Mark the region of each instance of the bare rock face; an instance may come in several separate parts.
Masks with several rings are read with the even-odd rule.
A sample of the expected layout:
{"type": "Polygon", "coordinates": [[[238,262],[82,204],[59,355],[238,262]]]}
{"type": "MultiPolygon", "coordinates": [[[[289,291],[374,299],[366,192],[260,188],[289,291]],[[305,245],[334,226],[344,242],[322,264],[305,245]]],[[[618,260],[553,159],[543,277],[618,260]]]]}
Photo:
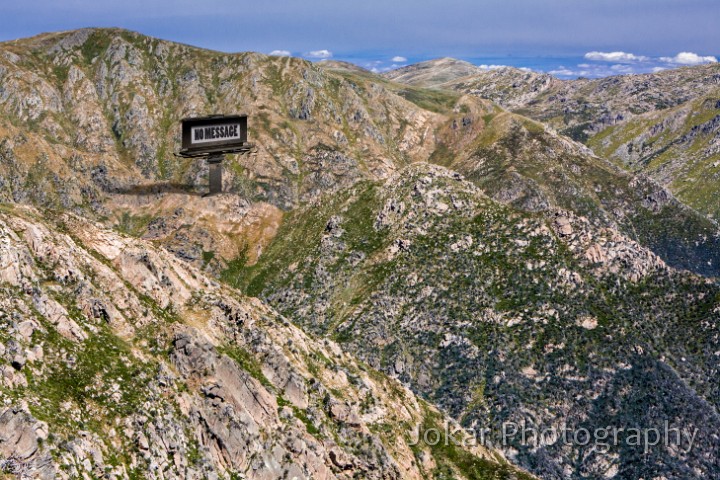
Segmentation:
{"type": "MultiPolygon", "coordinates": [[[[414,452],[431,457],[433,450],[425,444],[409,445],[426,418],[442,418],[440,413],[421,403],[405,386],[359,363],[335,344],[314,341],[257,299],[248,298],[205,277],[199,270],[144,241],[126,237],[68,214],[47,222],[34,209],[15,207],[0,212],[0,256],[4,260],[0,288],[0,411],[0,470],[27,478],[75,478],[103,476],[114,479],[128,478],[139,471],[153,479],[190,479],[238,477],[252,479],[422,479],[425,475],[414,452]]],[[[509,468],[493,462],[498,471],[509,468]]]]}
{"type": "Polygon", "coordinates": [[[593,272],[600,277],[619,276],[633,282],[638,282],[652,275],[668,271],[668,266],[658,256],[644,248],[636,242],[614,230],[610,229],[594,230],[586,218],[576,216],[569,212],[556,212],[553,224],[555,231],[566,243],[571,251],[583,254],[579,259],[594,266],[593,272]]]}
{"type": "Polygon", "coordinates": [[[75,144],[83,148],[100,153],[110,151],[115,145],[106,134],[110,127],[99,105],[99,100],[97,92],[92,82],[81,69],[74,65],[69,68],[67,81],[63,87],[63,100],[71,112],[70,117],[76,126],[76,133],[75,144]]]}
{"type": "Polygon", "coordinates": [[[1,442],[3,446],[2,450],[3,456],[8,457],[12,454],[16,455],[20,459],[25,460],[36,454],[38,447],[38,440],[33,419],[27,413],[10,409],[5,409],[0,415],[3,427],[2,438],[1,442]]]}
{"type": "Polygon", "coordinates": [[[322,193],[329,193],[335,190],[346,188],[362,178],[357,161],[321,145],[312,151],[304,160],[308,173],[304,181],[302,196],[306,200],[316,198],[322,193]]]}
{"type": "Polygon", "coordinates": [[[570,221],[568,217],[564,215],[558,215],[554,223],[554,225],[558,234],[564,236],[569,236],[573,234],[573,229],[570,221]]]}
{"type": "Polygon", "coordinates": [[[0,409],[0,470],[17,475],[23,478],[51,479],[56,477],[56,469],[48,453],[39,453],[39,443],[47,439],[48,435],[48,425],[37,421],[26,411],[10,407],[8,408],[0,409]]]}

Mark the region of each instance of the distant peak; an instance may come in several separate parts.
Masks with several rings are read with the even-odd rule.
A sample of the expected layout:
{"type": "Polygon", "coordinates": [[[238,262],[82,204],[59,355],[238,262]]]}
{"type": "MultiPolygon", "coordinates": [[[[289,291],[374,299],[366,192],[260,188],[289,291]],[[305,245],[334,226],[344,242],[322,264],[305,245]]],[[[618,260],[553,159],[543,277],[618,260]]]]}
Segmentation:
{"type": "Polygon", "coordinates": [[[421,62],[396,69],[385,73],[385,77],[398,82],[417,86],[430,87],[482,72],[480,68],[466,61],[448,57],[435,59],[421,62]]]}
{"type": "Polygon", "coordinates": [[[323,60],[315,64],[324,69],[333,70],[337,70],[360,73],[371,73],[370,71],[362,67],[352,63],[343,61],[335,60],[323,60]]]}

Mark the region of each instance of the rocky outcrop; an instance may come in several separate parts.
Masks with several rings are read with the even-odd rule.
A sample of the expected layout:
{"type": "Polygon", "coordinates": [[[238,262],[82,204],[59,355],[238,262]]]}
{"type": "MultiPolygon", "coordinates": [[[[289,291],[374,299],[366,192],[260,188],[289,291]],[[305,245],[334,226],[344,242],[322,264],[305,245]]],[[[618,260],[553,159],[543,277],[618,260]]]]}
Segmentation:
{"type": "Polygon", "coordinates": [[[634,282],[638,282],[653,275],[664,274],[669,268],[658,256],[644,248],[636,242],[612,229],[597,230],[592,227],[588,219],[576,216],[570,212],[561,211],[554,214],[553,227],[556,233],[567,245],[570,251],[579,256],[581,261],[587,261],[588,266],[594,266],[593,273],[599,277],[619,277],[634,282]]]}
{"type": "MultiPolygon", "coordinates": [[[[145,241],[121,235],[67,213],[47,221],[35,209],[5,206],[0,214],[0,273],[0,437],[0,471],[24,478],[133,478],[138,472],[155,479],[247,478],[252,479],[421,479],[428,475],[418,457],[435,458],[431,445],[410,445],[427,416],[440,417],[439,413],[417,399],[407,388],[354,359],[332,342],[313,340],[266,305],[208,279],[197,269],[145,241]]],[[[484,449],[466,450],[466,455],[491,455],[484,449]]],[[[508,467],[493,463],[498,472],[508,467]]]]}
{"type": "Polygon", "coordinates": [[[48,425],[34,419],[28,412],[18,408],[11,407],[0,409],[0,470],[16,475],[21,478],[53,479],[57,473],[51,458],[47,453],[39,453],[40,443],[48,438],[48,425]]]}

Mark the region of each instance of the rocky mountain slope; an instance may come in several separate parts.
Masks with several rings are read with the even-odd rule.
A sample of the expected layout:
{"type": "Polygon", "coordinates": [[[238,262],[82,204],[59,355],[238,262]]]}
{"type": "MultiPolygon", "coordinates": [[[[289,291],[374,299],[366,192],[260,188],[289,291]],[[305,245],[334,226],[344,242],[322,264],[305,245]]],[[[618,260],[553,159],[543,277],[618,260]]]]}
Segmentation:
{"type": "Polygon", "coordinates": [[[334,338],[370,364],[402,379],[469,427],[489,426],[499,443],[503,421],[546,429],[663,428],[663,421],[698,432],[693,452],[679,452],[679,445],[664,445],[644,458],[624,439],[605,450],[565,444],[556,438],[541,444],[524,444],[518,440],[505,445],[505,455],[544,478],[698,479],[717,477],[720,380],[720,288],[715,282],[669,268],[660,258],[612,228],[599,228],[586,219],[563,209],[536,215],[498,204],[452,170],[416,164],[381,184],[362,183],[331,199],[320,201],[294,212],[255,266],[238,265],[225,276],[251,294],[260,296],[310,331],[334,338]]]}
{"type": "MultiPolygon", "coordinates": [[[[532,125],[523,117],[498,115],[502,111],[490,102],[455,93],[399,84],[367,72],[338,67],[331,63],[320,68],[302,60],[246,53],[229,55],[166,42],[121,30],[84,30],[45,35],[0,45],[0,76],[2,84],[0,130],[0,198],[6,201],[23,201],[112,219],[119,228],[152,238],[199,266],[207,265],[217,270],[247,249],[262,251],[282,214],[328,190],[341,190],[362,179],[381,180],[411,162],[428,161],[445,165],[449,162],[483,186],[505,190],[495,198],[531,197],[532,209],[551,207],[579,209],[578,213],[596,212],[673,265],[706,274],[719,273],[717,225],[674,202],[666,192],[642,181],[648,188],[626,187],[631,180],[583,148],[545,131],[538,162],[538,135],[518,134],[515,124],[532,125]],[[207,222],[191,222],[199,210],[190,206],[184,213],[176,199],[197,192],[206,172],[203,162],[175,159],[171,153],[179,149],[178,121],[187,115],[244,111],[250,115],[250,137],[257,145],[256,152],[229,161],[225,188],[243,198],[231,200],[233,225],[212,220],[222,217],[211,212],[207,222]],[[582,181],[574,181],[569,193],[578,202],[558,193],[574,165],[560,165],[556,180],[537,173],[567,156],[596,165],[594,171],[582,171],[582,181]],[[470,175],[470,171],[488,171],[487,163],[514,163],[517,172],[502,167],[502,179],[491,174],[470,175]],[[617,197],[623,208],[607,204],[603,196],[617,197]],[[156,201],[158,195],[179,194],[174,201],[156,201]],[[642,213],[642,219],[628,219],[627,211],[642,213]],[[499,148],[503,139],[512,149],[499,148]]],[[[490,75],[512,75],[514,71],[494,72],[490,75]]]]}
{"type": "Polygon", "coordinates": [[[289,209],[329,189],[340,189],[362,178],[383,178],[408,161],[426,159],[433,150],[435,124],[446,119],[438,112],[450,110],[458,96],[402,88],[403,96],[386,82],[371,82],[356,73],[347,78],[319,68],[306,61],[248,53],[228,55],[158,40],[122,30],[89,29],[41,36],[0,44],[0,200],[7,202],[28,202],[39,206],[67,209],[86,215],[113,220],[119,228],[140,231],[151,223],[156,238],[168,238],[174,250],[201,265],[203,251],[218,251],[233,259],[247,244],[256,244],[253,230],[246,235],[236,227],[230,236],[221,230],[191,225],[191,231],[165,231],[178,219],[177,205],[159,205],[153,200],[165,194],[193,195],[204,189],[206,167],[202,162],[176,159],[171,153],[179,149],[179,120],[186,116],[221,112],[250,114],[250,137],[258,148],[248,156],[234,158],[227,163],[225,189],[235,194],[261,223],[273,223],[282,209],[289,209]],[[204,245],[188,239],[207,238],[204,245]]]}
{"type": "MultiPolygon", "coordinates": [[[[384,176],[398,163],[424,156],[436,116],[380,85],[348,81],[299,59],[271,57],[250,53],[227,55],[167,42],[123,30],[85,30],[46,35],[0,45],[3,87],[0,104],[4,114],[5,157],[17,150],[17,163],[34,164],[45,153],[53,173],[85,167],[86,182],[118,192],[128,186],[125,176],[141,177],[191,184],[198,178],[198,162],[176,160],[171,154],[179,148],[178,121],[185,116],[222,112],[245,112],[252,118],[250,136],[258,147],[252,156],[238,159],[242,178],[230,179],[234,188],[252,197],[259,196],[287,209],[333,179],[337,183],[361,175],[384,176]],[[336,178],[326,178],[329,146],[343,152],[332,164],[336,178]],[[61,145],[67,149],[61,154],[44,152],[44,144],[61,145]],[[75,156],[75,165],[67,160],[75,156]]],[[[73,207],[81,201],[61,191],[53,202],[73,207]]],[[[16,188],[4,184],[4,198],[14,198],[16,188]]],[[[453,107],[438,102],[435,110],[453,107]]]]}
{"type": "Polygon", "coordinates": [[[449,473],[464,478],[530,478],[484,448],[465,450],[454,444],[440,449],[417,440],[424,430],[443,423],[443,416],[398,383],[348,356],[333,341],[314,341],[262,303],[220,285],[170,254],[141,241],[121,235],[64,213],[51,222],[38,210],[4,206],[0,215],[0,399],[0,468],[23,478],[316,478],[428,478],[449,473]]]}
{"type": "Polygon", "coordinates": [[[503,110],[496,110],[490,114],[468,114],[460,121],[452,123],[443,133],[438,148],[430,160],[463,174],[496,200],[530,212],[538,212],[565,209],[586,217],[596,226],[612,227],[649,248],[674,267],[687,269],[706,275],[718,275],[720,271],[720,229],[714,221],[706,219],[674,198],[670,193],[643,174],[629,174],[594,154],[591,150],[560,135],[541,124],[503,110]],[[462,131],[474,131],[463,139],[462,131]]]}
{"type": "Polygon", "coordinates": [[[583,140],[610,126],[639,114],[670,108],[704,95],[707,91],[720,83],[720,65],[712,64],[661,71],[653,74],[625,75],[596,79],[559,80],[550,75],[508,67],[483,69],[463,61],[446,58],[415,64],[385,73],[385,77],[404,84],[455,91],[491,100],[504,107],[538,120],[542,121],[573,138],[583,140]]]}
{"type": "Polygon", "coordinates": [[[672,108],[640,115],[626,122],[608,128],[591,138],[588,144],[599,154],[616,161],[621,165],[632,171],[645,173],[670,189],[683,201],[714,219],[720,218],[720,102],[720,88],[708,91],[706,95],[672,108]]]}
{"type": "Polygon", "coordinates": [[[512,67],[504,67],[482,68],[461,60],[450,58],[442,58],[410,65],[383,73],[384,77],[399,83],[427,88],[457,91],[491,100],[506,108],[513,108],[524,106],[539,97],[545,92],[561,89],[566,83],[548,74],[542,74],[512,67]]]}
{"type": "Polygon", "coordinates": [[[719,193],[717,154],[718,125],[713,122],[720,110],[717,104],[720,81],[720,65],[712,64],[664,71],[653,74],[615,76],[601,79],[558,80],[550,75],[505,68],[484,71],[476,67],[474,72],[463,62],[451,59],[442,59],[409,66],[384,74],[389,78],[402,83],[459,92],[489,99],[515,112],[545,123],[565,135],[588,144],[601,157],[617,160],[620,165],[649,176],[668,188],[684,202],[717,220],[720,202],[715,201],[719,193]]]}
{"type": "Polygon", "coordinates": [[[704,95],[711,89],[720,84],[720,64],[709,64],[668,70],[652,74],[626,75],[593,80],[583,79],[555,82],[553,87],[540,92],[535,98],[513,103],[519,112],[545,122],[571,137],[582,140],[595,134],[607,127],[624,121],[637,115],[676,106],[704,95]]]}

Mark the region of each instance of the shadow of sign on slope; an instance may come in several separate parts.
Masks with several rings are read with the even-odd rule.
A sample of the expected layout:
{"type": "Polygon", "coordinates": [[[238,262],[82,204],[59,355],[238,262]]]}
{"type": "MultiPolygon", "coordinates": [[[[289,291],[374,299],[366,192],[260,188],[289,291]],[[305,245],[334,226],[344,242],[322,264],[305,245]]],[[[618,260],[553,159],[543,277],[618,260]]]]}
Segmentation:
{"type": "Polygon", "coordinates": [[[147,196],[174,193],[199,196],[203,194],[198,188],[201,185],[192,185],[169,182],[154,183],[139,185],[132,185],[120,187],[118,186],[109,188],[105,190],[108,193],[113,194],[126,195],[147,196]]]}

